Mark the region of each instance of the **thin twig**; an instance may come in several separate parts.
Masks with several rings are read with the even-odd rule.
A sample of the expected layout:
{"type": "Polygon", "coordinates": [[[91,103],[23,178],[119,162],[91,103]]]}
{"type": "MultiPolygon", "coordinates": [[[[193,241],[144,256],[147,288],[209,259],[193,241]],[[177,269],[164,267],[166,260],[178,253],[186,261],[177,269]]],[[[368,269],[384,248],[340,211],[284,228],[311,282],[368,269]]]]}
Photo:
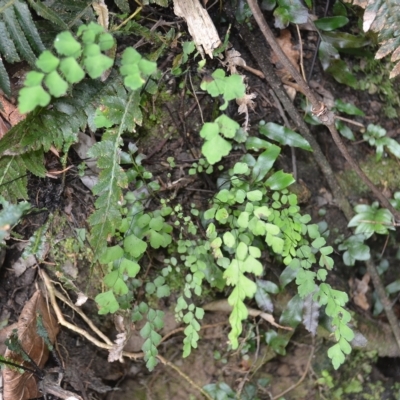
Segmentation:
{"type": "Polygon", "coordinates": [[[304,370],[303,374],[299,380],[299,381],[294,384],[288,388],[286,389],[278,395],[273,397],[273,400],[276,400],[282,398],[282,396],[283,396],[291,391],[301,384],[307,375],[308,372],[310,368],[311,363],[314,353],[314,346],[312,346],[312,347],[305,370],[304,370]]]}
{"type": "MultiPolygon", "coordinates": [[[[60,298],[60,300],[65,301],[67,305],[74,308],[78,312],[72,304],[60,293],[55,289],[49,277],[43,269],[40,269],[39,272],[46,288],[52,306],[57,316],[58,323],[79,334],[86,338],[90,342],[103,349],[110,350],[113,348],[113,344],[111,340],[104,335],[105,342],[99,341],[83,329],[76,326],[66,321],[56,301],[56,297],[60,298]]],[[[172,368],[192,386],[209,400],[213,400],[208,393],[194,382],[190,377],[185,374],[176,366],[160,355],[157,355],[157,359],[163,364],[172,368]]],[[[122,355],[134,360],[144,358],[144,352],[134,353],[122,351],[122,355]]],[[[88,322],[88,318],[79,313],[86,322],[88,322]]],[[[98,332],[98,328],[95,327],[95,331],[98,332]]],[[[90,321],[91,328],[93,324],[90,321]]]]}

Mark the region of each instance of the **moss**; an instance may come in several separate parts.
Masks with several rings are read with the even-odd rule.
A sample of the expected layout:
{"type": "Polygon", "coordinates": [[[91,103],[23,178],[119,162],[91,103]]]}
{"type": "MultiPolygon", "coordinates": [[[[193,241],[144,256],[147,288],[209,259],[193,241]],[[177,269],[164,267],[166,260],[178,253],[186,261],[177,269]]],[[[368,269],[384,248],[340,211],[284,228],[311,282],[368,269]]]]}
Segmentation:
{"type": "MultiPolygon", "coordinates": [[[[366,157],[366,160],[360,163],[360,167],[375,185],[383,190],[388,189],[392,191],[398,190],[399,188],[398,170],[399,166],[397,161],[391,158],[386,158],[377,162],[374,155],[366,157]]],[[[360,178],[354,170],[347,170],[340,173],[338,177],[347,196],[362,196],[371,191],[360,178]]]]}

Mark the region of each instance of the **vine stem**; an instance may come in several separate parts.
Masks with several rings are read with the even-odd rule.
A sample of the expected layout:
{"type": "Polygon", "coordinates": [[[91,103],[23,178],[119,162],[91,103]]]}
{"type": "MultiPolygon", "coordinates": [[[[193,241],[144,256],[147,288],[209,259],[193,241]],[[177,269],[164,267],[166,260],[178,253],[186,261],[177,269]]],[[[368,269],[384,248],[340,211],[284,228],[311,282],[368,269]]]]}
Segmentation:
{"type": "MultiPolygon", "coordinates": [[[[390,210],[397,221],[400,221],[400,213],[392,206],[388,200],[369,179],[350,155],[339,134],[336,129],[334,121],[335,117],[331,111],[326,109],[325,105],[315,94],[286,56],[277,42],[271,30],[267,24],[256,0],[247,0],[249,6],[258,25],[266,40],[281,62],[290,73],[300,87],[302,92],[312,104],[312,111],[329,130],[335,143],[346,160],[364,182],[371,190],[384,207],[390,210]]],[[[391,304],[376,268],[372,260],[366,261],[367,269],[372,279],[376,291],[383,306],[397,344],[400,349],[400,329],[397,318],[394,313],[391,304]]],[[[332,170],[324,163],[320,163],[328,181],[332,183],[331,187],[335,188],[334,192],[338,194],[342,200],[339,205],[348,220],[349,220],[355,215],[349,206],[348,202],[336,188],[333,181],[332,170]]],[[[295,111],[293,105],[288,106],[285,100],[285,107],[294,120],[297,125],[302,126],[302,122],[295,111]]],[[[313,150],[320,152],[319,146],[311,135],[307,135],[312,140],[313,150]]]]}

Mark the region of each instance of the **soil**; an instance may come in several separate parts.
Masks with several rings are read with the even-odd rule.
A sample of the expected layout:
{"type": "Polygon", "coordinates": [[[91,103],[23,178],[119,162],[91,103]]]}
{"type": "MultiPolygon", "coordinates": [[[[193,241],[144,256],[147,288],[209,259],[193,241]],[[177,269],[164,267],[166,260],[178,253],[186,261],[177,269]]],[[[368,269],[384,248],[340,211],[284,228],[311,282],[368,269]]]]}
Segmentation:
{"type": "MultiPolygon", "coordinates": [[[[381,399],[397,399],[393,385],[399,376],[400,365],[395,358],[380,358],[363,350],[355,353],[361,360],[356,368],[333,371],[327,353],[329,345],[328,335],[312,338],[309,333],[298,329],[283,354],[276,354],[266,345],[261,334],[270,328],[266,322],[255,318],[245,325],[240,350],[233,352],[227,347],[229,330],[228,315],[221,312],[206,312],[198,348],[187,358],[182,358],[182,332],[173,315],[173,297],[160,306],[166,314],[162,336],[166,337],[158,351],[167,362],[161,363],[149,374],[142,359],[107,362],[108,352],[91,344],[81,335],[63,326],[57,338],[57,355],[52,355],[45,369],[54,367],[60,357],[65,369],[62,387],[87,399],[122,400],[134,399],[177,400],[204,398],[197,388],[224,381],[243,399],[381,399]],[[336,388],[365,373],[361,392],[340,395],[320,380],[324,369],[333,375],[336,388]]],[[[111,339],[117,334],[112,316],[99,316],[93,298],[101,280],[90,269],[90,254],[68,239],[74,238],[75,229],[87,228],[87,218],[94,209],[94,198],[74,171],[58,179],[29,177],[29,197],[34,210],[16,227],[17,238],[8,241],[5,259],[0,270],[0,324],[11,324],[17,321],[21,311],[38,287],[43,287],[38,271],[43,268],[55,282],[60,269],[75,277],[74,284],[90,297],[81,309],[97,327],[111,339]],[[44,252],[43,260],[16,272],[15,262],[20,259],[24,243],[36,230],[46,225],[50,236],[55,238],[44,252]]],[[[202,118],[195,99],[187,99],[178,87],[182,80],[168,75],[173,53],[162,59],[165,89],[170,93],[168,100],[154,97],[154,106],[157,110],[157,120],[153,125],[139,128],[138,137],[125,140],[137,143],[141,152],[148,155],[145,165],[159,181],[164,195],[174,197],[174,202],[188,208],[191,201],[204,209],[216,188],[214,175],[201,174],[195,178],[188,175],[188,166],[200,156],[201,140],[198,134],[202,119],[212,121],[216,103],[201,93],[198,98],[202,111],[202,118]],[[174,157],[177,167],[169,168],[168,157],[174,157]]],[[[297,181],[294,190],[300,198],[303,211],[310,214],[315,222],[326,221],[331,233],[329,240],[333,245],[339,234],[348,234],[346,220],[337,206],[311,154],[295,150],[297,181]]],[[[400,128],[382,114],[382,98],[353,90],[336,82],[321,70],[317,63],[312,77],[337,99],[354,104],[365,112],[367,121],[385,127],[393,138],[400,134],[400,128]]],[[[347,183],[348,191],[346,195],[353,204],[372,200],[350,169],[324,127],[313,127],[313,133],[338,177],[347,183]]],[[[250,114],[251,134],[256,134],[258,121],[284,123],[266,82],[245,71],[249,92],[257,91],[256,107],[250,114]]],[[[336,266],[330,278],[334,287],[349,291],[349,278],[362,278],[365,272],[361,264],[351,269],[343,265],[338,253],[335,257],[336,266]]],[[[374,177],[374,183],[391,194],[398,189],[397,162],[388,158],[388,171],[374,177]]],[[[366,143],[348,145],[353,158],[372,172],[374,153],[366,143]]],[[[232,28],[230,40],[250,67],[259,68],[236,31],[232,28]]],[[[309,67],[315,49],[316,33],[303,31],[305,69],[309,67]]],[[[77,313],[59,300],[60,308],[67,321],[87,331],[88,326],[77,313]]],[[[139,325],[134,327],[126,351],[139,352],[142,344],[139,325]]],[[[279,168],[292,173],[293,165],[291,150],[284,150],[278,162],[279,168]]],[[[57,170],[62,166],[57,158],[50,152],[46,160],[46,170],[57,170]]],[[[244,116],[238,115],[236,105],[231,103],[227,113],[241,124],[244,116]]],[[[240,157],[242,151],[237,150],[223,163],[226,168],[240,157]]],[[[68,165],[78,165],[80,157],[71,149],[68,165]]],[[[372,318],[370,311],[363,311],[351,302],[352,311],[372,318]]],[[[162,17],[175,21],[172,9],[164,9],[162,17]]],[[[226,34],[227,24],[222,22],[218,27],[221,38],[226,34]]],[[[277,275],[281,266],[272,264],[270,274],[277,275]]],[[[390,248],[384,256],[390,260],[397,256],[390,248]]],[[[394,233],[390,238],[392,250],[398,238],[394,233]]],[[[72,301],[77,301],[74,291],[66,290],[72,301]]],[[[384,244],[379,238],[375,244],[384,251],[384,244]]],[[[219,61],[207,64],[207,68],[218,67],[219,61]]],[[[384,278],[389,282],[396,278],[393,273],[384,278]]],[[[200,83],[194,72],[191,76],[195,84],[200,83]]],[[[380,323],[387,323],[382,316],[380,323]]],[[[67,290],[69,282],[63,282],[67,290]]]]}

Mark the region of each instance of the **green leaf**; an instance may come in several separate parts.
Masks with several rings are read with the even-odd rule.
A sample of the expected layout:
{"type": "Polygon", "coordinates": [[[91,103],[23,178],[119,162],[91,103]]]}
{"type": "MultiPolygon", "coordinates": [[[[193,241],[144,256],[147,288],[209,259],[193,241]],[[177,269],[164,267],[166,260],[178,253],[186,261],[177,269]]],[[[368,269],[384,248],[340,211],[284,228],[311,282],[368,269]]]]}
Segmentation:
{"type": "Polygon", "coordinates": [[[54,46],[59,54],[69,57],[78,58],[81,54],[81,46],[79,42],[75,39],[69,31],[65,31],[59,34],[58,34],[54,42],[54,46]]]}
{"type": "Polygon", "coordinates": [[[352,104],[343,102],[341,99],[337,99],[336,101],[335,99],[335,108],[340,112],[347,113],[345,114],[352,115],[361,116],[365,116],[364,112],[352,104]]]}
{"type": "Polygon", "coordinates": [[[42,86],[35,86],[33,87],[25,87],[20,90],[18,100],[18,106],[20,113],[24,114],[33,110],[38,106],[42,106],[43,107],[47,106],[50,102],[51,98],[49,94],[44,90],[42,86]]]}
{"type": "Polygon", "coordinates": [[[132,235],[127,236],[124,240],[124,250],[128,253],[135,258],[139,258],[146,251],[147,247],[147,243],[132,234],[132,235]]]}
{"type": "Polygon", "coordinates": [[[303,314],[304,301],[299,295],[295,295],[287,304],[281,315],[280,320],[279,318],[279,323],[286,326],[289,326],[294,329],[297,327],[302,320],[303,314]]]}
{"type": "Polygon", "coordinates": [[[120,267],[122,271],[126,271],[129,277],[133,278],[137,275],[140,270],[140,265],[135,262],[125,258],[123,258],[121,262],[120,267]]]}
{"type": "Polygon", "coordinates": [[[293,174],[288,174],[282,171],[278,171],[273,174],[273,175],[269,177],[265,183],[268,186],[273,190],[281,190],[289,186],[293,183],[295,182],[295,180],[292,175],[293,174]]]}
{"type": "Polygon", "coordinates": [[[170,296],[170,287],[167,285],[163,285],[159,287],[157,287],[156,296],[159,298],[166,297],[170,296]]]}
{"type": "Polygon", "coordinates": [[[124,253],[124,251],[119,245],[115,245],[117,246],[107,247],[106,249],[102,254],[99,259],[99,261],[103,264],[107,264],[123,257],[124,253]]]}
{"type": "Polygon", "coordinates": [[[240,75],[234,74],[228,77],[225,76],[225,72],[221,69],[217,69],[210,77],[204,78],[200,86],[202,89],[207,91],[211,96],[216,97],[222,94],[225,102],[220,108],[220,110],[226,110],[229,101],[238,98],[242,98],[245,94],[245,86],[240,75]]]}
{"type": "Polygon", "coordinates": [[[128,288],[124,281],[123,281],[119,275],[119,271],[116,270],[109,273],[105,276],[103,280],[105,284],[113,290],[113,292],[119,295],[123,295],[128,293],[128,288]]]}
{"type": "Polygon", "coordinates": [[[299,269],[296,279],[296,283],[298,286],[298,292],[301,298],[303,298],[310,294],[314,292],[316,286],[314,281],[315,277],[315,272],[299,269]]]}
{"type": "Polygon", "coordinates": [[[232,148],[231,143],[226,140],[218,135],[213,138],[205,142],[202,147],[202,153],[206,158],[208,162],[212,165],[222,160],[221,159],[229,154],[232,148]]]}
{"type": "Polygon", "coordinates": [[[357,213],[349,222],[348,227],[356,227],[355,232],[357,234],[363,234],[367,238],[371,237],[374,233],[383,234],[387,234],[389,230],[393,230],[394,228],[392,222],[393,217],[389,210],[385,209],[380,209],[376,203],[371,206],[367,205],[359,205],[354,208],[357,213]]]}
{"type": "Polygon", "coordinates": [[[247,197],[249,201],[254,202],[261,201],[263,197],[263,195],[261,191],[259,190],[255,190],[247,192],[247,197]]]}
{"type": "Polygon", "coordinates": [[[98,304],[100,308],[99,310],[99,314],[104,315],[102,314],[114,313],[119,310],[119,304],[116,299],[114,295],[113,291],[110,290],[103,293],[98,294],[95,298],[96,303],[98,304]]]}
{"type": "Polygon", "coordinates": [[[59,69],[64,75],[66,79],[69,83],[74,84],[79,82],[83,79],[85,75],[84,71],[74,57],[68,57],[61,60],[59,69]]]}
{"type": "Polygon", "coordinates": [[[114,46],[115,42],[114,38],[111,34],[107,33],[103,33],[101,34],[100,35],[98,41],[101,51],[105,51],[109,50],[114,46]]]}
{"type": "Polygon", "coordinates": [[[271,144],[269,148],[260,154],[253,169],[252,174],[253,179],[257,182],[262,181],[267,173],[270,171],[280,153],[281,149],[277,146],[271,144]]]}
{"type": "Polygon", "coordinates": [[[281,5],[275,9],[274,13],[275,19],[275,27],[279,29],[283,29],[287,27],[289,23],[302,24],[306,23],[308,18],[308,10],[300,3],[295,4],[286,2],[281,5]]]}
{"type": "Polygon", "coordinates": [[[31,71],[27,73],[26,78],[24,82],[24,86],[29,87],[36,87],[40,85],[41,85],[42,82],[44,77],[44,74],[36,71],[31,71]]]}
{"type": "Polygon", "coordinates": [[[210,140],[218,136],[219,130],[219,125],[216,123],[206,122],[202,127],[200,131],[200,136],[205,139],[208,140],[210,140]]]}
{"type": "Polygon", "coordinates": [[[244,242],[240,242],[236,250],[236,255],[238,259],[239,260],[244,261],[248,254],[248,247],[244,242]]]}
{"type": "Polygon", "coordinates": [[[61,77],[58,73],[57,71],[52,71],[54,72],[50,72],[45,78],[44,81],[51,95],[55,96],[56,97],[60,97],[65,95],[68,89],[68,84],[61,77]]]}
{"type": "Polygon", "coordinates": [[[84,61],[84,65],[89,76],[93,79],[99,78],[107,69],[111,68],[114,62],[111,58],[103,54],[97,54],[97,55],[85,57],[84,61]]]}
{"type": "Polygon", "coordinates": [[[217,123],[219,128],[219,132],[224,136],[227,138],[234,138],[237,130],[241,127],[238,123],[227,116],[223,114],[215,120],[215,123],[217,123]]]}
{"type": "Polygon", "coordinates": [[[326,244],[326,240],[322,237],[320,237],[316,238],[312,243],[312,246],[317,249],[318,249],[326,244]]]}
{"type": "Polygon", "coordinates": [[[237,220],[237,224],[240,228],[244,228],[244,229],[248,227],[249,219],[249,213],[244,211],[239,216],[237,220]]]}
{"type": "Polygon", "coordinates": [[[332,60],[329,66],[325,71],[329,73],[334,77],[337,82],[341,83],[356,89],[358,88],[358,82],[356,77],[352,73],[347,65],[343,60],[339,59],[334,59],[336,60],[332,60]]]}
{"type": "Polygon", "coordinates": [[[400,280],[396,280],[386,286],[386,292],[389,294],[394,294],[398,292],[400,292],[400,280]]]}
{"type": "Polygon", "coordinates": [[[50,52],[51,51],[45,50],[39,57],[36,62],[36,66],[44,72],[47,73],[53,72],[58,66],[60,62],[61,61],[50,52]]]}
{"type": "Polygon", "coordinates": [[[342,16],[335,16],[333,17],[327,17],[321,18],[313,22],[318,29],[320,29],[324,31],[332,31],[342,27],[346,25],[349,21],[348,17],[342,16]]]}
{"type": "Polygon", "coordinates": [[[236,242],[236,240],[232,233],[228,231],[229,232],[225,232],[223,236],[223,240],[225,245],[231,248],[233,248],[236,242]]]}
{"type": "Polygon", "coordinates": [[[344,363],[345,359],[345,357],[343,351],[342,351],[339,343],[338,343],[328,349],[328,357],[331,358],[332,362],[333,365],[336,370],[344,363]]]}
{"type": "Polygon", "coordinates": [[[336,128],[340,133],[342,136],[349,140],[354,141],[355,139],[354,135],[352,131],[344,122],[340,120],[336,120],[335,123],[336,128]]]}
{"type": "Polygon", "coordinates": [[[312,151],[311,147],[307,140],[297,133],[283,126],[270,122],[264,125],[260,125],[259,129],[260,133],[268,137],[268,138],[276,141],[283,145],[286,145],[294,147],[298,147],[308,151],[312,151]]]}

